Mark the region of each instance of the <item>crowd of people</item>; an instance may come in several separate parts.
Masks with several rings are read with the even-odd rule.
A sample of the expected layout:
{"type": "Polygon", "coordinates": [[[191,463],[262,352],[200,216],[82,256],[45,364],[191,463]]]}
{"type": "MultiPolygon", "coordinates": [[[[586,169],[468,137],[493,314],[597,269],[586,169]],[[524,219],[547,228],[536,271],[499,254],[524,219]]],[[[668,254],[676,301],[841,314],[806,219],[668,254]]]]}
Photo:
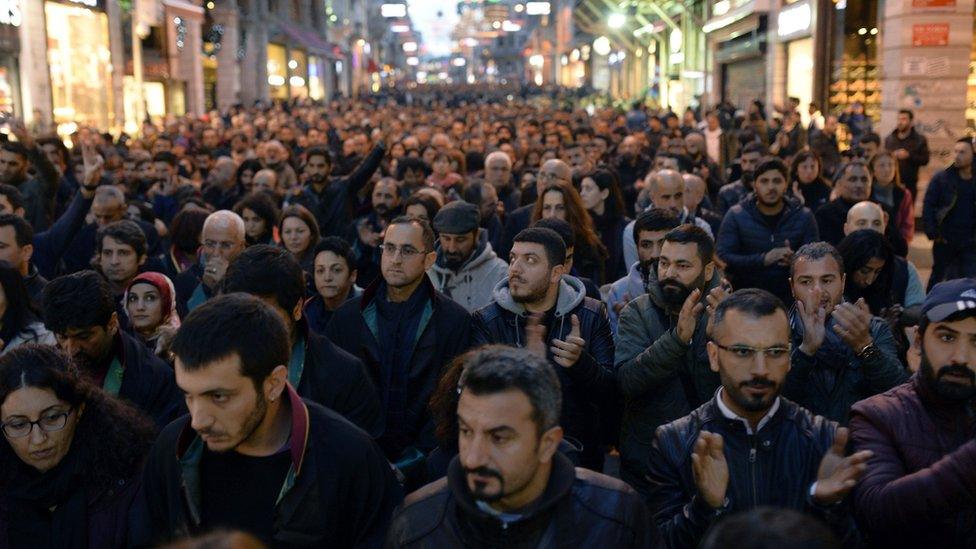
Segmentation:
{"type": "Polygon", "coordinates": [[[131,138],[82,127],[67,139],[35,134],[12,119],[0,156],[0,547],[498,547],[975,547],[976,533],[976,192],[971,139],[956,142],[952,164],[937,171],[927,186],[921,218],[935,261],[927,286],[907,255],[914,235],[918,173],[930,155],[909,111],[900,112],[896,129],[882,141],[861,111],[823,117],[814,104],[804,127],[796,101],[770,115],[763,104],[678,114],[646,107],[579,109],[569,96],[534,97],[472,86],[331,102],[241,106],[200,117],[171,117],[131,138]],[[840,126],[854,138],[840,151],[840,126]]]}

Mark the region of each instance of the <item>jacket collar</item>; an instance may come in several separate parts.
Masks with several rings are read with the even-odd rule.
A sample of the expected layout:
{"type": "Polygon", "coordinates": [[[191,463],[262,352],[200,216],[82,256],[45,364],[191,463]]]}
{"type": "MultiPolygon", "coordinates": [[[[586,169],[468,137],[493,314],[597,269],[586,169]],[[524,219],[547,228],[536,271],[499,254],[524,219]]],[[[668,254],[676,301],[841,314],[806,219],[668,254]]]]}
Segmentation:
{"type": "MultiPolygon", "coordinates": [[[[385,280],[379,275],[372,283],[363,290],[362,294],[362,298],[360,302],[360,310],[364,311],[371,305],[373,300],[381,289],[385,289],[385,280]]],[[[424,273],[422,282],[414,291],[427,291],[432,301],[436,294],[436,291],[428,275],[424,273]]],[[[350,294],[350,298],[354,297],[350,294]]]]}

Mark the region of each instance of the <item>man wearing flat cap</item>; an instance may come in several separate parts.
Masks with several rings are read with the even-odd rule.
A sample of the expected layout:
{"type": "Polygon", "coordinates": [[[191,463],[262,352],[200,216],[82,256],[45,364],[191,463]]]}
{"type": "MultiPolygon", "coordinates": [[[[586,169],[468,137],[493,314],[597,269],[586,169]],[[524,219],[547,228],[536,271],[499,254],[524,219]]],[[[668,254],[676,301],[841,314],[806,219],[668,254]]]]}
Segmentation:
{"type": "Polygon", "coordinates": [[[854,509],[861,531],[867,534],[870,547],[976,547],[976,422],[973,415],[976,402],[976,278],[962,278],[936,284],[923,303],[916,342],[921,351],[921,364],[918,372],[906,383],[853,405],[849,426],[855,451],[871,450],[873,455],[866,472],[854,492],[854,509]]]}
{"type": "Polygon", "coordinates": [[[435,288],[455,301],[468,311],[472,312],[492,302],[492,291],[496,284],[507,276],[508,264],[496,255],[489,241],[487,232],[479,228],[480,214],[478,206],[462,201],[454,201],[441,208],[433,220],[433,227],[439,233],[436,263],[426,271],[435,288]]]}

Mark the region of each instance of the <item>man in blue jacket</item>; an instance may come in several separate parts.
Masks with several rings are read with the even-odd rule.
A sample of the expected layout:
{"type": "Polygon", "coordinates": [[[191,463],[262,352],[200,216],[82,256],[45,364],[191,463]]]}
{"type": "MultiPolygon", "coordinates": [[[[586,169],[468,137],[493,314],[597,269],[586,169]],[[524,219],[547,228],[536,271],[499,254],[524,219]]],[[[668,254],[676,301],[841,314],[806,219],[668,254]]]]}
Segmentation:
{"type": "Polygon", "coordinates": [[[952,164],[932,177],[925,195],[922,215],[925,233],[933,242],[933,268],[929,283],[929,289],[942,280],[976,276],[976,182],[973,170],[974,151],[972,141],[968,138],[961,138],[953,145],[954,159],[952,164]]]}
{"type": "Polygon", "coordinates": [[[759,288],[767,290],[787,303],[792,302],[788,281],[788,265],[794,251],[802,245],[819,240],[818,227],[813,214],[796,199],[788,194],[788,169],[780,159],[771,159],[760,164],[755,171],[754,191],[727,212],[716,242],[718,255],[727,265],[726,273],[734,288],[759,288]]]}

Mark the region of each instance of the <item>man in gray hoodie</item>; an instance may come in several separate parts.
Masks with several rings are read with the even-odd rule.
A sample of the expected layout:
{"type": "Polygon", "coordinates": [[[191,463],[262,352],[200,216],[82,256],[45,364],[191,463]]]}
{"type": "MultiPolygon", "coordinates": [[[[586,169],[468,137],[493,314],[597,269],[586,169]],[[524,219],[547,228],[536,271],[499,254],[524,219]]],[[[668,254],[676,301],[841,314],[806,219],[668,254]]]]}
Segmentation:
{"type": "Polygon", "coordinates": [[[444,206],[433,219],[433,227],[439,233],[436,262],[426,271],[435,288],[472,313],[492,302],[492,292],[496,284],[507,276],[508,264],[497,256],[488,240],[487,231],[479,228],[480,214],[478,206],[462,201],[454,201],[444,206]]]}

